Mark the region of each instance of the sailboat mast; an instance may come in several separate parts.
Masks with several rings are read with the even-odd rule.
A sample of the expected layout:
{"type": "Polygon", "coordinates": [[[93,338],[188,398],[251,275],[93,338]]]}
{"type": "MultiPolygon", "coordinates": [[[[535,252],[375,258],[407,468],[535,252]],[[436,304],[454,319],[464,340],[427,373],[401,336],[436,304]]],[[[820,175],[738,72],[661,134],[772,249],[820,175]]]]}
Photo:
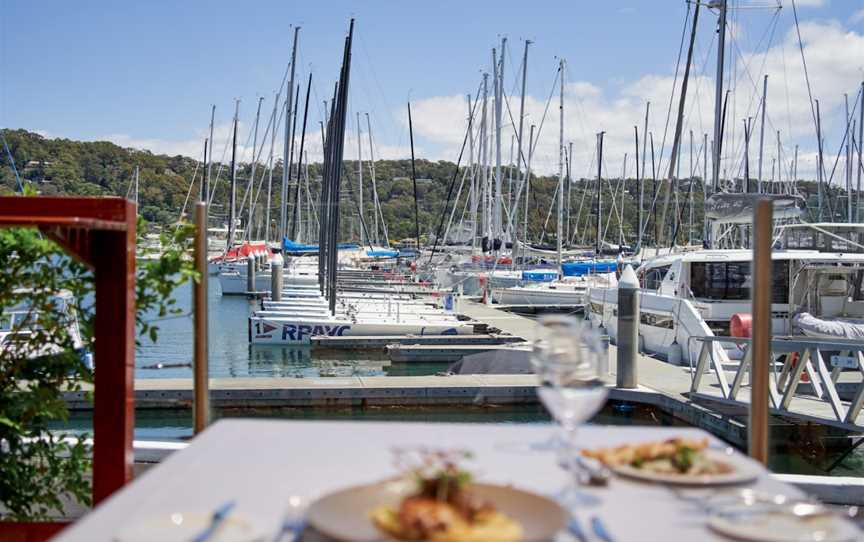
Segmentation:
{"type": "Polygon", "coordinates": [[[821,221],[822,217],[823,203],[823,151],[821,127],[821,119],[820,104],[819,99],[815,100],[816,110],[816,123],[818,144],[817,167],[817,180],[818,188],[817,192],[818,210],[818,214],[817,221],[821,221]]]}
{"type": "Polygon", "coordinates": [[[471,186],[470,191],[471,233],[471,238],[472,254],[477,254],[477,236],[478,232],[477,223],[478,199],[478,191],[476,170],[474,160],[474,143],[473,112],[471,95],[467,94],[468,106],[468,121],[469,143],[469,156],[468,165],[469,169],[471,186]]]}
{"type": "Polygon", "coordinates": [[[329,262],[328,271],[329,275],[328,286],[328,296],[330,313],[335,316],[336,310],[337,256],[338,250],[337,239],[339,228],[339,194],[340,194],[345,132],[348,104],[348,88],[350,75],[351,51],[353,36],[354,19],[351,18],[348,37],[345,42],[345,51],[343,57],[343,64],[338,89],[339,93],[335,113],[336,117],[330,119],[335,128],[334,134],[335,138],[330,145],[334,148],[331,153],[331,174],[334,191],[331,195],[331,204],[333,208],[330,217],[331,221],[328,258],[329,262]]]}
{"type": "Polygon", "coordinates": [[[851,164],[852,156],[849,143],[850,139],[849,133],[852,120],[849,113],[849,107],[848,94],[844,94],[845,104],[845,117],[846,121],[845,126],[846,131],[845,160],[846,168],[845,168],[847,204],[847,222],[852,222],[852,192],[851,188],[852,172],[851,164]]]}
{"type": "MultiPolygon", "coordinates": [[[[644,184],[647,177],[646,167],[648,136],[648,124],[650,108],[650,100],[646,105],[643,134],[641,172],[642,179],[639,185],[639,206],[640,218],[644,210],[644,184]]],[[[640,219],[638,227],[637,254],[641,249],[645,227],[647,224],[647,219],[640,219]]]]}
{"type": "MultiPolygon", "coordinates": [[[[565,227],[564,242],[569,245],[571,236],[572,192],[573,182],[572,171],[573,149],[573,142],[570,141],[567,155],[566,170],[567,194],[565,214],[566,218],[565,227]]],[[[578,224],[578,216],[577,218],[577,226],[578,224]]]]}
{"type": "Polygon", "coordinates": [[[413,124],[411,112],[410,102],[408,102],[409,135],[411,152],[411,159],[412,179],[414,194],[415,235],[416,239],[417,257],[419,260],[420,252],[420,238],[419,219],[418,196],[416,175],[414,146],[413,129],[413,124]]]}
{"type": "Polygon", "coordinates": [[[229,192],[229,208],[227,248],[230,249],[233,245],[235,240],[236,186],[236,161],[237,135],[240,99],[235,99],[235,113],[233,121],[232,151],[231,164],[231,182],[229,192]]]}
{"type": "Polygon", "coordinates": [[[560,85],[559,92],[559,160],[557,226],[557,261],[559,278],[563,278],[563,261],[562,257],[563,225],[563,205],[565,196],[564,191],[564,59],[559,60],[559,70],[560,74],[559,81],[560,85]]]}
{"type": "Polygon", "coordinates": [[[205,137],[204,146],[204,155],[203,164],[205,169],[202,173],[202,178],[200,188],[200,202],[206,202],[209,188],[208,185],[208,180],[206,174],[206,170],[208,159],[208,144],[209,140],[205,137]]]}
{"type": "Polygon", "coordinates": [[[855,222],[859,222],[861,218],[860,208],[862,184],[862,172],[864,172],[864,81],[862,81],[860,94],[861,98],[859,105],[859,122],[858,129],[859,129],[857,145],[858,149],[857,186],[855,217],[855,222]]]}
{"type": "Polygon", "coordinates": [[[207,166],[206,173],[206,181],[207,193],[204,201],[209,202],[212,196],[210,193],[211,181],[212,155],[213,138],[215,115],[215,103],[211,107],[211,118],[209,128],[209,139],[206,166],[207,166]]]}
{"type": "Polygon", "coordinates": [[[482,207],[482,216],[483,232],[485,236],[489,230],[489,222],[490,218],[487,205],[488,197],[488,154],[487,127],[488,83],[488,73],[483,73],[483,88],[482,93],[483,97],[481,115],[481,129],[480,134],[481,156],[481,173],[482,191],[483,197],[481,201],[482,207]]]}
{"type": "MultiPolygon", "coordinates": [[[[380,244],[379,223],[379,215],[380,203],[378,198],[376,174],[375,167],[374,150],[370,118],[368,112],[365,113],[367,124],[367,133],[369,144],[371,170],[373,194],[374,199],[373,204],[374,228],[373,232],[375,244],[380,244]]],[[[383,222],[383,217],[380,218],[383,222]]]]}
{"type": "Polygon", "coordinates": [[[363,185],[362,149],[362,138],[360,120],[360,113],[359,110],[356,114],[357,136],[357,145],[358,159],[357,164],[358,182],[359,215],[361,224],[360,233],[360,242],[361,246],[365,243],[364,236],[365,227],[363,226],[364,222],[364,208],[363,185]]]}
{"type": "MultiPolygon", "coordinates": [[[[301,190],[300,175],[303,158],[307,125],[309,103],[312,78],[312,73],[310,72],[307,84],[307,89],[304,107],[304,113],[301,134],[300,146],[298,155],[297,176],[297,183],[295,195],[295,204],[294,231],[297,235],[301,235],[300,229],[302,222],[302,207],[300,202],[301,190]]],[[[298,98],[299,96],[299,87],[298,89],[298,98]]]]}
{"type": "Polygon", "coordinates": [[[767,89],[768,75],[766,74],[763,80],[763,90],[762,105],[760,125],[760,133],[759,150],[757,172],[757,177],[758,193],[764,193],[765,191],[763,184],[763,164],[764,142],[764,137],[765,121],[767,105],[767,89]]]}
{"type": "Polygon", "coordinates": [[[292,137],[291,130],[291,124],[293,95],[295,82],[295,74],[297,47],[300,28],[301,27],[297,26],[294,33],[291,60],[290,76],[286,94],[285,115],[285,128],[283,154],[283,170],[280,205],[280,217],[279,242],[282,243],[288,232],[287,206],[288,200],[288,187],[290,176],[290,166],[289,155],[292,137]]]}
{"type": "Polygon", "coordinates": [[[266,243],[271,239],[270,234],[270,219],[272,191],[273,169],[275,142],[277,131],[277,114],[280,97],[281,92],[277,91],[275,98],[273,109],[273,128],[271,132],[271,140],[268,161],[268,175],[267,194],[265,212],[265,218],[264,239],[266,243]]]}
{"type": "Polygon", "coordinates": [[[248,240],[252,240],[252,227],[253,221],[254,199],[252,196],[254,193],[255,175],[258,156],[257,155],[257,141],[260,118],[260,113],[262,104],[264,97],[259,97],[258,102],[253,132],[252,160],[250,176],[247,190],[249,198],[249,202],[247,222],[247,230],[244,237],[248,240]]]}
{"type": "Polygon", "coordinates": [[[639,135],[638,126],[634,125],[635,157],[635,166],[636,172],[635,179],[637,186],[638,195],[637,200],[638,202],[636,231],[637,237],[637,243],[636,248],[637,254],[641,246],[641,229],[643,210],[642,206],[644,198],[643,184],[640,175],[639,148],[639,135]]]}
{"type": "MultiPolygon", "coordinates": [[[[674,191],[677,205],[678,195],[675,171],[678,166],[678,157],[680,149],[687,92],[697,29],[700,4],[696,3],[692,24],[689,44],[679,100],[675,129],[670,157],[669,170],[667,181],[663,182],[664,201],[660,218],[660,239],[657,245],[661,245],[667,231],[666,220],[670,199],[670,194],[674,191]]],[[[671,238],[671,244],[675,244],[675,239],[671,238]]],[[[673,214],[677,219],[678,213],[673,214]]]]}
{"type": "Polygon", "coordinates": [[[499,240],[502,236],[502,174],[501,170],[502,166],[501,138],[502,120],[502,114],[504,70],[504,62],[506,42],[506,37],[501,39],[500,61],[496,61],[495,49],[493,49],[493,67],[496,75],[495,90],[496,88],[495,103],[496,141],[496,164],[493,212],[493,220],[494,228],[493,237],[499,240]]]}
{"type": "MultiPolygon", "coordinates": [[[[522,166],[523,162],[523,156],[522,152],[523,144],[523,132],[525,100],[527,77],[528,48],[532,41],[526,40],[523,54],[522,69],[520,104],[519,121],[517,135],[517,156],[516,160],[518,172],[523,172],[522,166]]],[[[511,206],[518,205],[518,201],[511,202],[511,206]]]]}
{"type": "Polygon", "coordinates": [[[531,176],[531,170],[534,147],[534,135],[535,125],[531,124],[529,131],[528,160],[526,170],[524,188],[525,186],[525,198],[523,211],[524,215],[523,242],[527,245],[529,241],[528,217],[529,213],[529,195],[531,176]]]}
{"type": "Polygon", "coordinates": [[[596,233],[595,252],[598,256],[601,252],[602,234],[601,228],[602,194],[602,165],[603,137],[605,132],[601,132],[597,134],[597,167],[596,200],[596,233]]]}
{"type": "Polygon", "coordinates": [[[717,60],[715,83],[714,137],[712,171],[712,192],[718,191],[722,148],[722,127],[724,94],[723,89],[725,44],[727,20],[727,0],[716,0],[714,5],[718,8],[718,37],[717,60]]]}

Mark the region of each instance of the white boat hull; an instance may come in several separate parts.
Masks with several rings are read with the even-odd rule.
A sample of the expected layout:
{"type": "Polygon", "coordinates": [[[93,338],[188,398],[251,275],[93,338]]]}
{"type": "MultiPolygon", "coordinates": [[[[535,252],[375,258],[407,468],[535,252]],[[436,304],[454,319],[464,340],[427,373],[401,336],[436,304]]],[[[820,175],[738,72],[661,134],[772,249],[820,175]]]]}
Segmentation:
{"type": "Polygon", "coordinates": [[[474,333],[473,325],[456,322],[449,323],[431,322],[427,324],[418,323],[372,322],[352,322],[347,320],[322,318],[273,319],[249,317],[249,339],[252,344],[287,345],[309,345],[312,337],[322,335],[345,337],[354,336],[427,335],[469,335],[474,333]]]}

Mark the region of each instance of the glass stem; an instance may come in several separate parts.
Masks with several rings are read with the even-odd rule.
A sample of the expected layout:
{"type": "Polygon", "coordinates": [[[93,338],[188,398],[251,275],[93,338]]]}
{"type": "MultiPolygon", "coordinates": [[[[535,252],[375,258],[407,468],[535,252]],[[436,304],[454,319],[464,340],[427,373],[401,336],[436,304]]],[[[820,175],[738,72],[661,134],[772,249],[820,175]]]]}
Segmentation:
{"type": "Polygon", "coordinates": [[[577,427],[571,427],[566,429],[565,430],[565,435],[567,450],[568,466],[572,479],[574,489],[578,488],[581,482],[581,470],[577,455],[579,452],[579,448],[577,444],[577,427]]]}

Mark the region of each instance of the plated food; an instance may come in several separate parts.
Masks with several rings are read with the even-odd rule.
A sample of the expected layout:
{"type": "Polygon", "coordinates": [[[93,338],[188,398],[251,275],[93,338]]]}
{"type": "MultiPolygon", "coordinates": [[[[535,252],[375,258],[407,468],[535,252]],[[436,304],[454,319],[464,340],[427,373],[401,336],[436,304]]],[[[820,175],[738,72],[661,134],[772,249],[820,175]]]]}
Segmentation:
{"type": "Polygon", "coordinates": [[[483,542],[539,542],[552,540],[567,524],[570,514],[551,498],[511,486],[477,482],[469,471],[460,465],[472,455],[465,451],[413,447],[394,450],[399,476],[366,484],[343,488],[316,499],[309,507],[306,517],[310,526],[328,538],[350,542],[379,542],[383,539],[444,542],[452,541],[483,542]]]}
{"type": "Polygon", "coordinates": [[[626,465],[647,472],[687,475],[712,475],[729,473],[733,468],[727,463],[716,461],[703,452],[708,448],[708,439],[700,439],[673,438],[664,441],[625,445],[617,447],[582,451],[583,455],[599,460],[610,467],[626,465]]]}
{"type": "Polygon", "coordinates": [[[519,522],[497,509],[495,504],[476,491],[470,473],[459,466],[459,460],[469,456],[465,452],[441,451],[426,451],[420,454],[420,463],[407,470],[404,475],[413,482],[415,488],[394,505],[380,505],[371,511],[370,517],[376,527],[388,536],[400,540],[447,542],[484,542],[488,541],[513,542],[523,540],[524,531],[519,522]]]}
{"type": "Polygon", "coordinates": [[[671,438],[663,441],[658,441],[591,450],[583,450],[583,455],[600,461],[619,474],[649,481],[694,485],[706,485],[740,483],[754,480],[759,474],[758,469],[744,459],[723,451],[710,449],[708,439],[671,438]]]}

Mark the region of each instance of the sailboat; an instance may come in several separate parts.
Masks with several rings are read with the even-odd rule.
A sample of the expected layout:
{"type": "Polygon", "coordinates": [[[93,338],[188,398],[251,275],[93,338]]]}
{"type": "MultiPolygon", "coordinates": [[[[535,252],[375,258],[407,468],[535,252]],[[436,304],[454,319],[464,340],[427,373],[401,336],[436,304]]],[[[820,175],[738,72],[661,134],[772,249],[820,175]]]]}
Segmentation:
{"type": "MultiPolygon", "coordinates": [[[[452,315],[398,299],[383,300],[375,294],[364,293],[362,297],[347,298],[337,290],[337,279],[340,274],[340,251],[337,243],[340,215],[339,210],[344,140],[354,22],[352,18],[346,40],[341,72],[331,107],[325,141],[324,180],[320,200],[320,225],[317,251],[318,277],[318,288],[289,289],[278,293],[280,298],[287,291],[289,297],[278,304],[265,301],[264,310],[254,312],[248,319],[249,343],[295,345],[308,344],[314,335],[341,336],[423,335],[474,334],[476,322],[461,320],[452,315]],[[393,316],[394,304],[398,314],[393,316]],[[291,296],[300,293],[297,299],[291,296]],[[382,309],[389,307],[389,313],[382,309]]],[[[398,293],[398,288],[388,290],[398,293]]]]}

